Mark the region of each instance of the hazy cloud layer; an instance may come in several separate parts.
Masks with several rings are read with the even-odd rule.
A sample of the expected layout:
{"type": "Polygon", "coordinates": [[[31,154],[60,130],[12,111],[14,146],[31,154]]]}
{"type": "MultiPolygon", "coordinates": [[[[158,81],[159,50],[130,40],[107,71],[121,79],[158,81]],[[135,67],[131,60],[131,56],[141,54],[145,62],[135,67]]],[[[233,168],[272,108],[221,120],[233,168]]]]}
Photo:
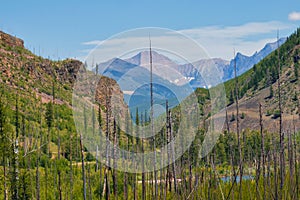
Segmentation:
{"type": "MultiPolygon", "coordinates": [[[[194,40],[203,48],[203,52],[194,52],[193,49],[186,48],[185,41],[178,37],[178,35],[171,31],[163,35],[151,35],[153,46],[156,44],[163,44],[165,47],[169,45],[176,51],[183,55],[187,55],[189,61],[195,61],[205,57],[205,54],[211,57],[216,57],[230,60],[233,56],[233,49],[246,55],[251,55],[262,48],[267,43],[276,41],[276,34],[277,30],[282,31],[292,29],[294,25],[286,24],[276,21],[271,21],[269,22],[265,22],[249,23],[237,26],[211,26],[182,30],[178,30],[178,32],[194,40]],[[174,48],[175,44],[178,48],[174,48]]],[[[129,44],[137,48],[147,48],[149,45],[149,38],[144,36],[129,36],[122,38],[115,37],[108,42],[106,41],[90,41],[82,43],[83,45],[94,46],[102,44],[101,49],[97,49],[99,56],[101,53],[102,62],[110,59],[116,55],[123,55],[130,52],[124,52],[123,50],[129,44]]],[[[84,52],[88,53],[93,49],[85,49],[84,52]]],[[[176,60],[182,63],[182,60],[176,60]]],[[[297,17],[293,16],[294,20],[297,17]]]]}

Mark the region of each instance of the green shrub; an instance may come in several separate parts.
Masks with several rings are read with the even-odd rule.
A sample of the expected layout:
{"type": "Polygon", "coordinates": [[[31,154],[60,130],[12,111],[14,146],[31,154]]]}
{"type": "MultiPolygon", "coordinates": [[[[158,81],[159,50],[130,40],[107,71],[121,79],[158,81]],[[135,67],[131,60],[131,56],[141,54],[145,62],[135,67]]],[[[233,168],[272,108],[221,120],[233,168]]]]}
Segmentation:
{"type": "Polygon", "coordinates": [[[276,119],[281,116],[280,110],[275,110],[273,114],[273,117],[271,118],[276,119]]]}

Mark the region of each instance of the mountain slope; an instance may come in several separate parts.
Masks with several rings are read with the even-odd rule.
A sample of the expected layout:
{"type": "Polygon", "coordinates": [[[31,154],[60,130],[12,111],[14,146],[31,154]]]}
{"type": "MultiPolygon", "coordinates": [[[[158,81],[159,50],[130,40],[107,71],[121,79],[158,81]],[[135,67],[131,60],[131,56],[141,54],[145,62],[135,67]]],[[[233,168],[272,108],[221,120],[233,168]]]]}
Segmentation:
{"type": "MultiPolygon", "coordinates": [[[[299,63],[300,53],[300,29],[298,29],[296,33],[292,34],[280,48],[269,55],[245,73],[238,77],[240,114],[241,129],[254,129],[259,130],[259,105],[261,102],[262,106],[264,129],[275,133],[278,129],[278,67],[280,64],[281,70],[280,77],[283,114],[284,130],[288,130],[293,124],[299,131],[300,123],[300,100],[299,102],[300,87],[298,75],[300,62],[299,63]]],[[[235,104],[232,104],[235,94],[234,90],[235,84],[235,80],[234,79],[224,82],[229,104],[228,111],[229,119],[233,115],[235,115],[235,104]]],[[[232,120],[230,124],[233,131],[236,120],[232,120]]]]}
{"type": "MultiPolygon", "coordinates": [[[[72,94],[74,84],[78,75],[77,72],[82,69],[83,64],[79,61],[71,59],[60,61],[52,61],[35,55],[23,46],[23,40],[11,36],[0,31],[0,90],[1,102],[9,109],[9,120],[11,127],[15,126],[15,105],[18,101],[19,111],[21,116],[26,126],[34,128],[41,126],[41,131],[39,128],[39,134],[46,138],[47,132],[47,127],[45,115],[46,110],[49,109],[48,103],[53,101],[54,116],[60,119],[55,126],[59,126],[59,130],[53,134],[52,138],[51,146],[57,153],[56,146],[58,143],[57,136],[58,132],[60,133],[62,138],[61,145],[69,146],[69,141],[65,138],[69,138],[70,133],[76,132],[72,111],[72,94]]],[[[105,105],[106,97],[107,93],[113,93],[120,103],[120,105],[124,104],[123,99],[123,94],[115,80],[103,76],[98,84],[95,98],[101,105],[105,105]],[[105,82],[105,88],[103,85],[105,82]]],[[[96,76],[91,72],[87,72],[90,76],[96,76]]],[[[25,129],[28,134],[33,131],[25,129]]],[[[87,89],[83,86],[82,91],[87,89]]]]}
{"type": "Polygon", "coordinates": [[[193,63],[190,63],[177,66],[177,70],[188,80],[193,88],[207,88],[213,86],[208,83],[203,79],[206,78],[201,76],[203,75],[207,76],[209,74],[216,74],[216,72],[215,69],[217,69],[219,73],[217,73],[218,75],[219,74],[218,80],[216,79],[219,84],[223,79],[225,71],[224,73],[221,69],[225,69],[229,64],[229,62],[225,60],[218,58],[214,58],[210,59],[204,59],[197,61],[193,63]]]}
{"type": "MultiPolygon", "coordinates": [[[[24,44],[23,40],[14,37],[0,31],[0,83],[8,89],[21,88],[23,92],[35,93],[37,97],[41,97],[43,102],[49,102],[52,98],[52,87],[57,88],[56,97],[61,102],[71,105],[72,88],[76,79],[76,75],[83,65],[83,63],[77,60],[72,59],[68,59],[61,61],[52,61],[35,55],[31,52],[24,48],[24,44]]],[[[112,80],[108,83],[115,84],[116,82],[112,80]]],[[[121,95],[121,91],[117,92],[121,95]]]]}

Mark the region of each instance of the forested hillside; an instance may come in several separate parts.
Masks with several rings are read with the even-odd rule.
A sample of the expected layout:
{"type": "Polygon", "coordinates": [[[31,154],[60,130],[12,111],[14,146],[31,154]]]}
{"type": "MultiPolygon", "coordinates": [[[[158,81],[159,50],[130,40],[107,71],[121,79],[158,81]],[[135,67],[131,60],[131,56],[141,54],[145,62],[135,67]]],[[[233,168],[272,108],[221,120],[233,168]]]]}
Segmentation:
{"type": "MultiPolygon", "coordinates": [[[[280,90],[282,101],[283,123],[285,129],[289,129],[295,123],[296,127],[300,127],[299,120],[300,115],[299,98],[300,93],[299,80],[300,64],[299,60],[300,54],[300,30],[298,29],[295,33],[288,37],[286,42],[277,50],[272,53],[263,60],[237,79],[241,112],[245,120],[241,120],[241,125],[242,129],[250,129],[259,130],[259,117],[258,112],[259,104],[262,104],[263,119],[265,128],[271,131],[275,131],[278,129],[277,124],[279,120],[278,95],[278,72],[280,67],[280,90]]],[[[236,95],[235,84],[235,78],[225,83],[229,106],[228,111],[231,117],[235,109],[234,99],[236,95]]]]}

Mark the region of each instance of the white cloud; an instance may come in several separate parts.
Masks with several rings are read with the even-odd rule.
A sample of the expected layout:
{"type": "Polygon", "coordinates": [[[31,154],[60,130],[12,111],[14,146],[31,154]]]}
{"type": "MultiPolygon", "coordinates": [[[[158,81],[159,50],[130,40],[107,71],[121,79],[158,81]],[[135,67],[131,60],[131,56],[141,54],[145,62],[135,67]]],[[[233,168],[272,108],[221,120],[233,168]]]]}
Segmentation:
{"type": "Polygon", "coordinates": [[[102,41],[96,40],[92,40],[94,41],[83,42],[82,45],[99,45],[103,42],[102,41]]]}
{"type": "MultiPolygon", "coordinates": [[[[256,51],[260,50],[266,43],[275,41],[276,34],[277,30],[289,30],[294,28],[292,25],[274,21],[266,22],[249,23],[237,26],[210,26],[190,29],[180,30],[178,32],[196,41],[203,49],[195,51],[195,46],[186,38],[173,31],[165,29],[160,33],[151,35],[152,43],[155,48],[169,51],[169,53],[174,53],[178,56],[177,59],[181,56],[189,61],[195,61],[208,56],[213,57],[217,57],[229,60],[233,57],[233,49],[235,48],[237,51],[247,55],[251,55],[256,51]]],[[[126,36],[126,33],[121,35],[107,41],[92,41],[83,43],[83,45],[97,45],[102,44],[93,53],[93,60],[98,63],[120,56],[127,57],[134,52],[147,49],[149,46],[149,32],[143,32],[143,29],[140,29],[141,35],[138,34],[130,35],[130,30],[126,36]],[[97,60],[97,55],[101,55],[101,60],[97,60]],[[127,49],[129,45],[131,52],[127,49]]],[[[146,29],[145,31],[150,31],[146,29]]]]}
{"type": "MultiPolygon", "coordinates": [[[[111,59],[115,57],[123,58],[127,58],[141,51],[148,50],[149,48],[149,29],[145,28],[147,29],[141,30],[134,30],[126,35],[121,34],[121,35],[108,39],[110,40],[85,42],[84,45],[89,45],[94,44],[99,46],[89,52],[88,58],[88,62],[95,63],[101,63],[111,59]]],[[[172,30],[162,29],[157,29],[161,31],[151,36],[152,48],[156,51],[163,53],[171,58],[181,62],[185,62],[187,61],[191,62],[197,60],[201,58],[208,58],[207,54],[204,48],[199,47],[199,45],[181,34],[171,34],[175,32],[170,31],[172,30]]],[[[157,31],[154,27],[152,31],[157,31]]],[[[86,51],[87,49],[83,50],[86,51]]]]}
{"type": "Polygon", "coordinates": [[[288,15],[288,19],[292,21],[296,21],[300,20],[300,12],[293,12],[288,15]]]}
{"type": "Polygon", "coordinates": [[[219,26],[215,26],[205,27],[197,29],[190,29],[179,31],[182,33],[188,35],[204,46],[209,53],[211,57],[219,57],[229,59],[233,57],[233,51],[234,47],[237,51],[247,55],[252,55],[256,51],[260,50],[266,43],[275,41],[276,33],[277,30],[281,30],[290,29],[291,25],[280,23],[282,22],[270,21],[272,22],[249,23],[238,26],[229,26],[225,27],[219,26]]]}

